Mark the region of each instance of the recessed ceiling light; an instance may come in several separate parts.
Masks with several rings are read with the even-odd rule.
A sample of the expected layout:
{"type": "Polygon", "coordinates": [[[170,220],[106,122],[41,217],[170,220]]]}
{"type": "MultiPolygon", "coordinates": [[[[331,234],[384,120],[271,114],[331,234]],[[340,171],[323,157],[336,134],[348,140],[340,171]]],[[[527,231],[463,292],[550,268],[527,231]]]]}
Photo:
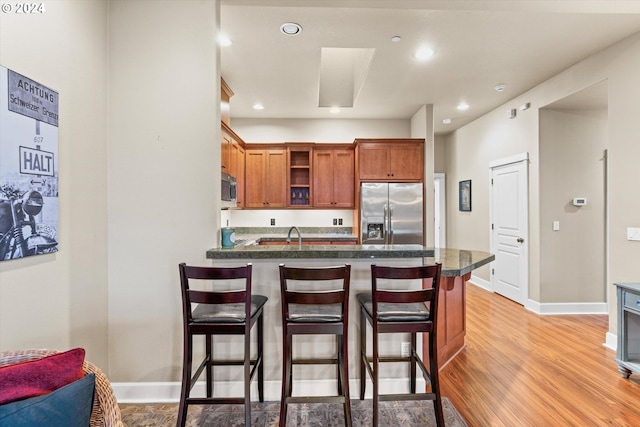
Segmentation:
{"type": "Polygon", "coordinates": [[[256,103],[253,105],[253,109],[258,110],[263,110],[265,108],[262,104],[258,103],[256,103]]]}
{"type": "Polygon", "coordinates": [[[435,53],[433,49],[428,47],[422,47],[416,51],[415,55],[414,55],[416,59],[421,61],[425,61],[429,59],[434,56],[435,53]]]}
{"type": "Polygon", "coordinates": [[[507,85],[505,84],[499,84],[495,86],[494,89],[499,92],[502,92],[506,89],[507,85]]]}
{"type": "Polygon", "coordinates": [[[401,41],[402,40],[400,36],[393,36],[392,38],[391,36],[391,41],[395,43],[397,43],[401,41]]]}
{"type": "Polygon", "coordinates": [[[302,27],[299,24],[291,22],[289,22],[281,25],[280,30],[283,34],[287,35],[292,36],[298,35],[302,31],[302,27]]]}
{"type": "Polygon", "coordinates": [[[232,43],[231,39],[225,34],[219,34],[218,37],[218,44],[223,47],[230,46],[232,43]]]}
{"type": "Polygon", "coordinates": [[[452,119],[448,118],[444,119],[442,121],[443,124],[450,124],[452,121],[452,119]]]}
{"type": "Polygon", "coordinates": [[[469,105],[463,102],[457,106],[457,109],[463,111],[468,109],[469,107],[469,105]]]}
{"type": "Polygon", "coordinates": [[[333,107],[329,109],[330,113],[335,114],[336,114],[340,113],[341,109],[338,107],[333,107]]]}

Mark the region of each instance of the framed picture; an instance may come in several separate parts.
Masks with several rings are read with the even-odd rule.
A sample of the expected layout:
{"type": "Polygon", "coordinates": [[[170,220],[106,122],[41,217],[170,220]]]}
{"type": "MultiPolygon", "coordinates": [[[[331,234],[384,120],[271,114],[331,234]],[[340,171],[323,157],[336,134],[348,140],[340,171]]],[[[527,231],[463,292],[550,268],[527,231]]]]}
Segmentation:
{"type": "Polygon", "coordinates": [[[459,181],[459,211],[471,211],[471,198],[472,194],[471,191],[471,180],[459,181]]]}

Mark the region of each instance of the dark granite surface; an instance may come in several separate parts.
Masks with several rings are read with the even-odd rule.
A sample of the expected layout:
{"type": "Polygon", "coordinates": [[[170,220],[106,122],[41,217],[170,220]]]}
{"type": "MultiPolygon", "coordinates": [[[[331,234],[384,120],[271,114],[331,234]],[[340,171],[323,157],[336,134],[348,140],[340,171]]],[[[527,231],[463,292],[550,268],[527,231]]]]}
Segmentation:
{"type": "Polygon", "coordinates": [[[420,245],[303,245],[291,244],[289,245],[257,245],[239,246],[228,249],[215,248],[207,251],[207,258],[212,259],[289,259],[293,258],[312,259],[331,258],[335,259],[366,258],[420,258],[434,256],[434,250],[420,245]]]}
{"type": "MultiPolygon", "coordinates": [[[[242,242],[235,247],[225,249],[219,248],[209,249],[206,254],[208,259],[372,259],[425,258],[425,263],[441,262],[443,264],[442,275],[449,277],[461,276],[495,260],[495,255],[486,252],[454,249],[431,248],[420,245],[360,245],[346,244],[306,245],[298,246],[297,241],[298,237],[296,231],[292,232],[290,244],[274,245],[259,245],[259,242],[276,242],[285,240],[290,227],[237,227],[234,234],[236,242],[242,242]]],[[[352,227],[300,227],[302,241],[351,242],[357,242],[357,236],[352,233],[352,227]]]]}
{"type": "Polygon", "coordinates": [[[461,276],[494,260],[495,256],[487,252],[452,249],[436,249],[418,245],[301,245],[294,244],[292,245],[272,245],[240,246],[229,249],[214,248],[207,251],[206,255],[208,259],[364,259],[425,258],[425,263],[441,262],[443,266],[442,275],[448,277],[461,276]]]}

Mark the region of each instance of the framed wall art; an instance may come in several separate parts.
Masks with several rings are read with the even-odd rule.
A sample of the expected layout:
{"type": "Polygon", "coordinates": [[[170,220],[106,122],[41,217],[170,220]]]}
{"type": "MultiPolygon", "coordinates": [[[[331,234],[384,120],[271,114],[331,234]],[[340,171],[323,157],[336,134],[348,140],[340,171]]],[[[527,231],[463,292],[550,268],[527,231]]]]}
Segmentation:
{"type": "Polygon", "coordinates": [[[58,142],[59,96],[57,92],[38,82],[0,65],[0,261],[9,260],[58,251],[57,231],[58,227],[58,142]]]}
{"type": "Polygon", "coordinates": [[[471,201],[472,193],[471,180],[459,181],[459,211],[467,212],[471,212],[472,205],[471,201]]]}

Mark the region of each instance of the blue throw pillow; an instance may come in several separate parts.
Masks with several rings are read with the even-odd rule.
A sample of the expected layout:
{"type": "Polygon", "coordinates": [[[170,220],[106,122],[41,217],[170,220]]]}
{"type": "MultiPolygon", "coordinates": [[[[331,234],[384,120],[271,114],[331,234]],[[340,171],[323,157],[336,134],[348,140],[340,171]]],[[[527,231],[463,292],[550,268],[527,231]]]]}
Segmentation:
{"type": "Polygon", "coordinates": [[[0,405],[0,426],[23,427],[88,427],[92,409],[95,385],[95,374],[91,373],[72,383],[58,389],[48,394],[0,405]]]}

